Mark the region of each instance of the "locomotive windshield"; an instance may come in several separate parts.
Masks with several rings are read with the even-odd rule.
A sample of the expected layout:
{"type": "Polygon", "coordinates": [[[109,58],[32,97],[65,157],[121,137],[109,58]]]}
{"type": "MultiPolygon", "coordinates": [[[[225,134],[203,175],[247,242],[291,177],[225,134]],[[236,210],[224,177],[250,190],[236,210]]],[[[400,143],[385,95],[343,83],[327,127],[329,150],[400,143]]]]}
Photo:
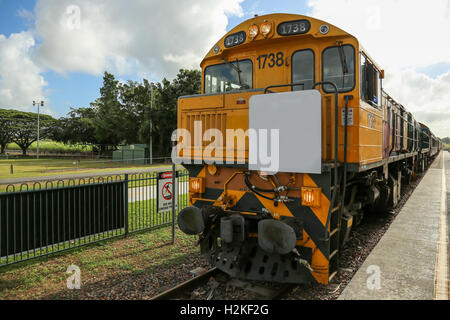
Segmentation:
{"type": "Polygon", "coordinates": [[[314,52],[309,49],[305,50],[301,50],[294,53],[292,57],[292,83],[301,83],[304,85],[295,86],[294,90],[311,90],[314,83],[314,52]]]}
{"type": "MultiPolygon", "coordinates": [[[[352,90],[355,84],[355,51],[352,45],[345,45],[341,47],[337,46],[325,49],[323,53],[323,81],[329,81],[335,83],[340,93],[341,92],[346,92],[352,90]]],[[[333,88],[329,85],[325,85],[324,88],[326,92],[333,92],[333,88]]]]}
{"type": "Polygon", "coordinates": [[[209,66],[205,69],[204,84],[204,94],[213,93],[221,93],[249,89],[253,88],[253,73],[252,62],[249,60],[240,60],[231,62],[225,61],[225,63],[216,65],[209,66]]]}

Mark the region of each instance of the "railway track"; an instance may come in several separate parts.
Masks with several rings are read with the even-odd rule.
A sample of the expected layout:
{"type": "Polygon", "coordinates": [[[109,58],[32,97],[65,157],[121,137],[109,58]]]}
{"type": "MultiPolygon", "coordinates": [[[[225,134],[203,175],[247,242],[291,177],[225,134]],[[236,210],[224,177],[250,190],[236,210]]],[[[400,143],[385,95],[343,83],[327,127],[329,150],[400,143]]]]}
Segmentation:
{"type": "MultiPolygon", "coordinates": [[[[153,297],[151,300],[168,300],[187,299],[191,299],[192,293],[194,291],[198,288],[206,285],[211,278],[217,278],[217,276],[221,274],[228,278],[228,276],[222,271],[216,268],[213,268],[193,278],[179,284],[153,297]]],[[[297,285],[293,284],[285,284],[280,287],[275,289],[271,288],[267,288],[260,285],[255,285],[249,282],[235,279],[230,279],[225,281],[222,285],[229,285],[239,287],[242,289],[252,292],[259,296],[264,300],[280,300],[291,292],[297,285]]],[[[210,291],[206,300],[210,300],[213,296],[215,289],[220,283],[215,282],[215,284],[210,291]]],[[[219,299],[222,297],[214,297],[219,299]]]]}
{"type": "Polygon", "coordinates": [[[150,300],[164,300],[177,299],[183,298],[183,294],[185,297],[187,292],[192,292],[196,288],[208,282],[211,277],[216,275],[221,271],[216,268],[212,268],[206,272],[186,281],[155,296],[150,300]]]}

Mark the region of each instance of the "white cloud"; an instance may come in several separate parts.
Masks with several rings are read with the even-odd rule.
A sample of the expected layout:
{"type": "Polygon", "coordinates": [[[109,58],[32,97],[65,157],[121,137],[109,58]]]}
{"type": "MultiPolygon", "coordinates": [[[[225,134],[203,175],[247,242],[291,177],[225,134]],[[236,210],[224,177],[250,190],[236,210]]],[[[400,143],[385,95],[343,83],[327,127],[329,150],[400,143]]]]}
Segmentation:
{"type": "Polygon", "coordinates": [[[42,75],[45,71],[52,70],[63,74],[78,72],[100,75],[106,70],[122,76],[133,75],[145,75],[157,80],[163,77],[171,78],[182,68],[198,68],[201,60],[214,42],[225,33],[228,20],[227,15],[242,16],[241,0],[181,0],[135,0],[131,2],[122,0],[38,0],[34,12],[21,9],[16,13],[30,29],[18,34],[12,34],[8,39],[0,33],[0,107],[15,108],[30,110],[32,101],[38,99],[46,101],[47,113],[52,113],[51,104],[44,97],[50,91],[44,91],[46,83],[42,75]]]}
{"type": "Polygon", "coordinates": [[[33,54],[32,50],[35,44],[33,36],[28,32],[20,32],[22,33],[11,34],[8,38],[0,34],[0,108],[13,108],[31,112],[32,106],[32,101],[37,99],[45,101],[44,94],[44,87],[47,85],[44,79],[40,74],[42,70],[35,64],[32,58],[33,54]]]}
{"type": "Polygon", "coordinates": [[[17,16],[23,19],[23,20],[27,26],[31,26],[34,20],[34,16],[32,12],[27,10],[23,8],[22,8],[17,12],[17,16]]]}
{"type": "Polygon", "coordinates": [[[437,64],[450,62],[450,42],[447,34],[450,29],[450,0],[435,0],[431,1],[411,0],[310,0],[309,4],[312,10],[311,15],[319,19],[325,20],[356,36],[369,53],[385,71],[386,78],[384,84],[385,90],[414,114],[417,119],[424,122],[440,137],[450,136],[450,71],[444,69],[441,76],[434,79],[417,71],[418,69],[437,64]]]}
{"type": "Polygon", "coordinates": [[[450,0],[435,0],[431,1],[415,0],[310,0],[309,4],[312,8],[312,16],[327,21],[356,36],[367,50],[385,67],[419,67],[446,61],[450,61],[450,42],[447,34],[450,29],[450,18],[447,13],[450,0]]]}
{"type": "Polygon", "coordinates": [[[241,0],[187,0],[183,1],[173,0],[138,0],[131,2],[120,0],[39,0],[36,7],[36,31],[42,43],[37,50],[42,63],[51,69],[61,73],[76,71],[99,75],[106,69],[120,74],[149,73],[158,79],[162,76],[170,77],[175,75],[179,68],[198,68],[201,60],[213,43],[225,33],[228,20],[227,15],[242,15],[241,0]]]}
{"type": "Polygon", "coordinates": [[[437,77],[436,79],[431,78],[412,69],[394,70],[389,71],[390,77],[386,79],[385,83],[386,91],[397,101],[401,102],[409,111],[413,113],[416,120],[425,123],[437,136],[442,137],[450,136],[450,71],[437,77]]]}

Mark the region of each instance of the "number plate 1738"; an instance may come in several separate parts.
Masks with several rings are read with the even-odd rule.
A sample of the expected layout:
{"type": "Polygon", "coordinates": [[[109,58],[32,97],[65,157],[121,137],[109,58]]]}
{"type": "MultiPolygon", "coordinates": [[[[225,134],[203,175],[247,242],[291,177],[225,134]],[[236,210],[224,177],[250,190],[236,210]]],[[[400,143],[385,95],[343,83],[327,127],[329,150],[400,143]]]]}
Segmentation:
{"type": "Polygon", "coordinates": [[[279,52],[277,53],[273,53],[265,54],[258,56],[256,60],[258,61],[258,68],[260,69],[264,69],[267,67],[271,68],[276,67],[274,66],[279,67],[283,66],[284,62],[284,56],[283,52],[279,52]]]}

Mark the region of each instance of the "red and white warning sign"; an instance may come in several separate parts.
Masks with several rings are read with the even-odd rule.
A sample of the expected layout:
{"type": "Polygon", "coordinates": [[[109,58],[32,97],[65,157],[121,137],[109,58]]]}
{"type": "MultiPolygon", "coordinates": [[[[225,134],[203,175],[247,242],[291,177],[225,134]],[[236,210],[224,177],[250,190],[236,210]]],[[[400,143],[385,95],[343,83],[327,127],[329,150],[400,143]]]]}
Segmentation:
{"type": "MultiPolygon", "coordinates": [[[[158,207],[158,212],[164,211],[168,211],[172,209],[172,202],[174,198],[173,187],[173,176],[172,172],[162,172],[158,174],[158,193],[157,197],[158,207]]],[[[175,209],[177,209],[178,190],[176,190],[175,203],[175,209]]],[[[178,181],[178,177],[176,177],[175,182],[177,185],[178,181]]]]}

